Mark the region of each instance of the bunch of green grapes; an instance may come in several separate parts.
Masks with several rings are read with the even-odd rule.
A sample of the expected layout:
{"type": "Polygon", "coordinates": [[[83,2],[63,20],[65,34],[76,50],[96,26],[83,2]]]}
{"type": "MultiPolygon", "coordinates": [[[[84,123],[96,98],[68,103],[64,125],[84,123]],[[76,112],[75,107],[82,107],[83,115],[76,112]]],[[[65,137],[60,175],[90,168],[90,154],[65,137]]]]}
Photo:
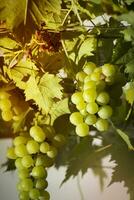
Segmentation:
{"type": "Polygon", "coordinates": [[[1,90],[0,93],[0,104],[1,116],[4,121],[19,120],[19,117],[20,119],[22,113],[26,111],[27,108],[28,110],[28,106],[27,102],[25,102],[23,98],[22,98],[17,94],[12,92],[1,90]]]}
{"type": "Polygon", "coordinates": [[[109,124],[108,120],[112,115],[113,111],[111,106],[110,105],[110,97],[107,88],[114,83],[114,78],[117,70],[115,66],[111,64],[104,64],[104,65],[100,67],[96,67],[96,65],[95,64],[91,62],[87,62],[84,66],[82,71],[81,71],[76,74],[76,78],[78,87],[78,90],[72,95],[71,99],[72,103],[76,105],[77,111],[72,113],[70,116],[70,122],[74,125],[76,126],[76,134],[82,137],[88,135],[90,130],[90,126],[96,127],[95,128],[99,131],[107,131],[109,126],[109,124]]]}
{"type": "Polygon", "coordinates": [[[7,155],[8,159],[14,159],[15,161],[15,165],[18,171],[19,181],[18,185],[19,195],[19,199],[22,200],[28,200],[32,199],[41,200],[49,200],[50,196],[47,190],[46,189],[48,185],[48,183],[46,179],[47,175],[47,168],[53,165],[54,160],[57,154],[58,150],[59,147],[64,144],[65,140],[65,139],[64,135],[58,134],[56,134],[54,130],[49,126],[45,130],[41,127],[37,125],[35,125],[30,128],[29,133],[20,133],[20,135],[14,138],[12,147],[8,148],[7,155]]]}

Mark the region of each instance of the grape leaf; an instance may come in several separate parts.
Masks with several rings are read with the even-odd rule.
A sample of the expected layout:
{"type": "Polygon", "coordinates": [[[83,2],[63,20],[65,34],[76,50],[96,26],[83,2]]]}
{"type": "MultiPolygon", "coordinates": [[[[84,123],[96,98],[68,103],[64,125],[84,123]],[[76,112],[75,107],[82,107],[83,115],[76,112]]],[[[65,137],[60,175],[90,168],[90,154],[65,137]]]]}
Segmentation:
{"type": "Polygon", "coordinates": [[[86,38],[88,39],[84,40],[79,49],[78,56],[79,61],[83,56],[89,56],[93,55],[93,51],[95,48],[96,43],[96,39],[94,38],[86,38]]]}
{"type": "Polygon", "coordinates": [[[57,102],[58,103],[54,103],[51,108],[49,112],[49,113],[51,116],[51,124],[53,124],[54,120],[60,116],[66,114],[70,113],[70,111],[68,105],[68,98],[66,98],[62,100],[57,102]]]}
{"type": "Polygon", "coordinates": [[[129,60],[131,61],[126,64],[125,72],[129,74],[130,77],[133,77],[134,75],[134,59],[131,59],[133,60],[129,60]]]}
{"type": "Polygon", "coordinates": [[[4,52],[4,50],[7,51],[5,50],[9,51],[8,50],[16,49],[16,51],[19,47],[19,44],[14,40],[8,37],[0,37],[0,50],[4,52]]]}
{"type": "Polygon", "coordinates": [[[125,94],[125,99],[131,104],[133,104],[134,100],[134,82],[128,82],[123,88],[124,96],[125,94]]]}
{"type": "Polygon", "coordinates": [[[130,10],[132,11],[130,11],[126,13],[121,14],[123,15],[118,16],[118,20],[125,21],[127,21],[129,24],[134,25],[134,19],[133,21],[134,15],[134,11],[130,10]]]}
{"type": "Polygon", "coordinates": [[[54,102],[54,98],[56,98],[61,99],[62,95],[62,91],[61,93],[62,88],[60,84],[59,85],[60,80],[61,79],[57,77],[52,74],[45,73],[39,80],[39,77],[31,76],[30,77],[26,84],[26,88],[24,92],[25,92],[26,100],[34,100],[37,105],[38,105],[39,109],[41,109],[47,114],[49,111],[51,107],[54,102]]]}
{"type": "MultiPolygon", "coordinates": [[[[11,67],[10,66],[7,70],[7,73],[11,80],[13,80],[17,87],[19,87],[19,88],[24,90],[26,86],[26,82],[23,79],[29,75],[36,74],[37,69],[38,70],[36,66],[32,60],[28,59],[21,59],[15,66],[11,67]]],[[[9,64],[12,65],[12,63],[9,64]]]]}
{"type": "Polygon", "coordinates": [[[75,176],[80,172],[82,172],[82,175],[84,175],[90,167],[93,170],[94,174],[98,175],[100,180],[101,187],[103,188],[104,181],[106,177],[106,174],[104,170],[103,171],[102,162],[102,154],[95,151],[92,145],[91,146],[92,140],[92,139],[88,137],[82,139],[79,144],[75,145],[75,147],[70,151],[70,155],[68,158],[68,167],[66,173],[65,179],[63,180],[62,184],[68,180],[71,176],[75,176]]]}

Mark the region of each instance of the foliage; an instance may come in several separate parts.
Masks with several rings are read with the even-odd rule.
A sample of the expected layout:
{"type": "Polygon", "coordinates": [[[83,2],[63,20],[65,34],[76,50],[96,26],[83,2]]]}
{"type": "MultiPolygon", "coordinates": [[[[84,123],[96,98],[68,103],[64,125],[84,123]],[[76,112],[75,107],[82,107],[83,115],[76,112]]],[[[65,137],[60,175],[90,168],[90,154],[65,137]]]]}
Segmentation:
{"type": "MultiPolygon", "coordinates": [[[[133,189],[133,173],[132,164],[133,160],[134,140],[133,132],[134,128],[134,124],[133,120],[134,114],[134,109],[133,105],[134,99],[134,23],[133,19],[134,15],[134,0],[126,0],[122,1],[114,0],[93,0],[89,1],[85,0],[75,1],[77,0],[68,1],[64,0],[60,1],[52,0],[28,0],[22,1],[14,0],[0,0],[0,111],[1,115],[0,122],[0,136],[8,137],[11,132],[10,137],[14,137],[30,130],[31,126],[38,125],[47,132],[47,142],[53,143],[54,134],[59,134],[65,137],[65,144],[58,149],[58,155],[54,161],[55,167],[66,166],[67,170],[63,183],[73,176],[77,176],[78,173],[85,174],[89,168],[99,177],[102,189],[106,173],[102,165],[102,159],[107,155],[111,154],[111,159],[115,161],[117,165],[113,170],[113,174],[111,184],[119,181],[124,181],[130,195],[131,200],[134,198],[133,189]],[[108,79],[106,90],[110,97],[110,104],[113,110],[113,115],[109,120],[110,126],[108,131],[100,133],[96,131],[95,126],[91,127],[91,131],[95,131],[95,135],[86,136],[85,138],[80,138],[76,135],[74,126],[70,123],[69,118],[70,113],[77,111],[76,106],[71,101],[72,94],[81,90],[82,85],[76,81],[76,74],[84,69],[87,62],[93,62],[97,66],[101,66],[107,63],[113,64],[116,68],[116,72],[113,84],[108,79]],[[101,139],[102,143],[101,147],[93,146],[93,140],[97,138],[101,139]],[[2,100],[3,92],[10,109],[5,109],[2,100]],[[4,115],[8,110],[8,116],[4,115]]],[[[8,170],[14,169],[14,162],[9,159],[8,166],[8,170]]],[[[107,77],[102,77],[103,81],[107,77]]]]}

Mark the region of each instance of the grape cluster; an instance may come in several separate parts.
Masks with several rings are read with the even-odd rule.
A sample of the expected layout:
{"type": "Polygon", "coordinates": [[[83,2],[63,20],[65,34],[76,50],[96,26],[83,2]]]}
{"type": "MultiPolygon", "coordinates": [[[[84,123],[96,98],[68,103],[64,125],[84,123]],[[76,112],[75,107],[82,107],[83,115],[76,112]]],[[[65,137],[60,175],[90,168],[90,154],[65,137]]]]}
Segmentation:
{"type": "Polygon", "coordinates": [[[95,128],[99,131],[107,131],[109,126],[109,124],[108,120],[111,116],[113,112],[112,108],[110,105],[110,97],[108,92],[107,91],[110,84],[111,86],[114,82],[114,78],[116,73],[116,68],[114,65],[110,64],[104,64],[104,65],[100,67],[96,67],[96,65],[95,64],[91,62],[87,62],[84,66],[82,71],[81,71],[76,74],[76,78],[78,87],[78,89],[71,97],[71,99],[72,103],[76,105],[77,111],[72,113],[70,116],[70,122],[74,125],[76,126],[76,134],[79,136],[83,137],[89,134],[90,126],[96,127],[95,128]]]}
{"type": "Polygon", "coordinates": [[[22,113],[25,112],[25,111],[28,107],[27,103],[25,101],[15,94],[11,93],[7,91],[1,90],[0,93],[0,104],[1,116],[3,120],[9,122],[7,121],[15,120],[15,121],[19,120],[19,117],[20,119],[22,113]]]}
{"type": "Polygon", "coordinates": [[[53,165],[54,160],[57,154],[58,148],[65,143],[65,139],[64,135],[58,134],[56,134],[54,130],[51,126],[47,126],[45,129],[39,126],[40,125],[35,125],[30,128],[30,129],[28,133],[24,132],[20,133],[20,135],[14,138],[12,147],[8,148],[7,155],[8,159],[14,159],[15,161],[15,165],[18,171],[19,181],[18,185],[19,195],[19,199],[22,200],[28,200],[32,199],[41,200],[47,200],[51,199],[49,194],[46,190],[48,183],[46,179],[47,175],[47,168],[53,165]]]}

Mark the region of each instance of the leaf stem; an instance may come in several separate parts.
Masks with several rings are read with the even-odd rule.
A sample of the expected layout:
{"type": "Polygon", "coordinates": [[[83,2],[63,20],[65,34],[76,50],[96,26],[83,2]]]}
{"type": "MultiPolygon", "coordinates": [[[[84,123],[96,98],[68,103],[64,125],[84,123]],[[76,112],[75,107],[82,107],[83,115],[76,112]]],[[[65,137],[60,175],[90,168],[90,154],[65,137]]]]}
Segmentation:
{"type": "Polygon", "coordinates": [[[80,195],[81,200],[84,200],[85,199],[84,196],[81,185],[80,184],[80,178],[78,173],[77,178],[77,185],[80,195]]]}

